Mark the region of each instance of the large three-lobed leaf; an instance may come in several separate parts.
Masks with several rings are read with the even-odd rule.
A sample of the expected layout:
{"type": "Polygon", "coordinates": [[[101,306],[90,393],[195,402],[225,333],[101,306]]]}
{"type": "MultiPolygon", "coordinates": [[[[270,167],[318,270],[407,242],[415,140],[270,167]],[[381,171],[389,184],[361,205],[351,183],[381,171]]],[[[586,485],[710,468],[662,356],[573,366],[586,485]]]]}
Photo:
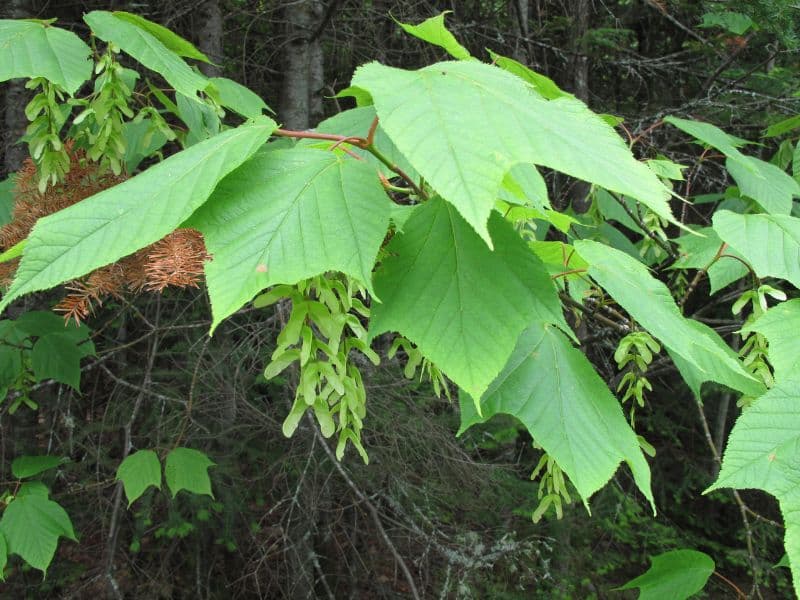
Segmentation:
{"type": "Polygon", "coordinates": [[[639,200],[664,218],[671,218],[664,187],[645,165],[635,160],[627,147],[611,127],[579,101],[571,98],[544,99],[521,79],[503,70],[474,61],[438,63],[413,72],[371,63],[357,69],[352,84],[371,93],[382,127],[411,164],[440,195],[454,206],[487,243],[491,243],[487,222],[505,174],[517,163],[532,163],[555,169],[639,200]]]}
{"type": "Polygon", "coordinates": [[[184,222],[206,200],[221,179],[244,162],[264,143],[277,125],[264,116],[260,121],[244,125],[211,138],[169,158],[135,177],[72,206],[39,220],[31,233],[14,282],[0,304],[0,312],[13,300],[26,293],[47,289],[113,262],[162,238],[184,222]]]}
{"type": "Polygon", "coordinates": [[[461,397],[461,433],[474,424],[488,420],[493,415],[503,413],[515,416],[524,424],[534,439],[563,469],[585,501],[609,481],[621,461],[627,461],[639,489],[653,504],[649,468],[640,448],[635,434],[626,421],[619,404],[583,353],[576,349],[562,333],[552,326],[536,323],[522,334],[512,355],[502,372],[491,385],[481,400],[482,416],[477,415],[473,400],[463,393],[461,397]]]}
{"type": "Polygon", "coordinates": [[[207,283],[212,305],[214,327],[265,288],[278,283],[289,284],[329,271],[341,271],[359,280],[371,290],[372,267],[389,225],[390,202],[380,184],[375,171],[368,163],[328,151],[306,148],[264,151],[237,170],[222,182],[209,200],[187,224],[203,232],[207,247],[213,258],[206,266],[207,283]]]}
{"type": "Polygon", "coordinates": [[[373,304],[370,331],[371,336],[387,331],[396,331],[408,338],[456,383],[474,397],[479,398],[505,365],[521,332],[533,321],[559,324],[565,331],[570,331],[564,320],[555,288],[542,262],[534,255],[509,224],[496,212],[490,217],[488,230],[496,248],[492,252],[453,206],[437,198],[417,208],[387,248],[389,257],[383,261],[375,276],[375,291],[382,302],[373,304]]]}

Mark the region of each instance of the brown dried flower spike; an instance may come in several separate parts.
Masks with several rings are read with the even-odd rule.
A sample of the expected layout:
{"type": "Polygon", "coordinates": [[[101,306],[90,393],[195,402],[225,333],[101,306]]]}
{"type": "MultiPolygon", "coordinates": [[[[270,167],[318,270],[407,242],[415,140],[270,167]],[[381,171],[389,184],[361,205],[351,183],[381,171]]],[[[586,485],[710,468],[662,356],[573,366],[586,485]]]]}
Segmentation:
{"type": "MultiPolygon", "coordinates": [[[[205,248],[202,233],[192,229],[178,229],[153,244],[112,264],[100,268],[85,276],[66,285],[69,294],[54,308],[68,319],[85,320],[107,297],[121,297],[125,292],[162,291],[167,287],[198,287],[203,275],[203,265],[210,257],[205,248]]],[[[75,149],[71,140],[66,145],[70,158],[70,168],[65,180],[42,193],[38,192],[38,177],[36,164],[28,158],[16,177],[12,221],[0,229],[0,248],[6,250],[27,237],[38,219],[63,209],[103,190],[115,186],[128,178],[124,175],[116,176],[109,171],[100,171],[99,165],[88,161],[83,150],[75,149]]],[[[16,260],[0,264],[0,285],[7,287],[11,283],[18,264],[16,260]]]]}

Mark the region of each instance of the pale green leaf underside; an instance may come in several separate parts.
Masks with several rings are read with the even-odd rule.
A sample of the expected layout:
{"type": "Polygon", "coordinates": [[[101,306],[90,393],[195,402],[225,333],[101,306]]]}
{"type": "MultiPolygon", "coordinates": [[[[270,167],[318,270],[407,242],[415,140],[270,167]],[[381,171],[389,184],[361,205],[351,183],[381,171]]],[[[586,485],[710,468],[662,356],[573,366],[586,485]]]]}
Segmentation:
{"type": "Polygon", "coordinates": [[[213,258],[205,267],[214,320],[212,328],[267,287],[277,284],[290,284],[329,271],[343,272],[357,279],[370,289],[374,262],[389,225],[390,203],[373,169],[365,162],[323,150],[300,148],[262,152],[222,181],[210,199],[187,223],[204,234],[207,247],[213,258]]]}
{"type": "Polygon", "coordinates": [[[77,541],[69,517],[62,507],[48,498],[46,494],[32,493],[17,496],[5,510],[0,521],[0,531],[6,539],[9,553],[18,555],[33,567],[44,572],[52,561],[59,537],[64,537],[77,541]]]}
{"type": "Polygon", "coordinates": [[[714,381],[754,396],[763,392],[763,388],[724,347],[725,343],[712,329],[699,322],[691,322],[681,314],[668,289],[663,283],[652,277],[644,265],[623,252],[590,240],[579,240],[574,244],[578,253],[590,264],[589,275],[613,297],[638,323],[656,337],[673,353],[678,355],[693,366],[703,381],[714,381]]]}
{"type": "Polygon", "coordinates": [[[762,489],[778,498],[786,527],[785,544],[794,580],[800,578],[800,470],[796,467],[800,462],[800,377],[795,373],[791,379],[777,382],[775,386],[760,398],[739,417],[729,437],[718,479],[707,491],[723,488],[762,489]]]}
{"type": "Polygon", "coordinates": [[[37,22],[17,20],[0,20],[0,81],[18,78],[29,78],[42,77],[62,87],[71,95],[90,77],[92,72],[91,49],[74,33],[37,22]]]}
{"type": "Polygon", "coordinates": [[[179,447],[174,449],[167,455],[164,469],[166,482],[174,498],[181,489],[197,494],[204,494],[213,497],[210,479],[208,473],[208,468],[215,465],[204,453],[193,449],[179,447]]]}
{"type": "Polygon", "coordinates": [[[151,450],[140,450],[126,457],[117,469],[117,480],[122,482],[129,506],[137,499],[151,486],[161,489],[161,465],[155,452],[151,450]]]}
{"type": "Polygon", "coordinates": [[[713,559],[705,553],[687,549],[666,552],[651,558],[652,564],[648,571],[617,589],[623,590],[640,588],[639,600],[682,600],[690,597],[704,588],[715,567],[713,559]]]}
{"type": "Polygon", "coordinates": [[[773,214],[781,214],[788,215],[791,211],[794,197],[800,195],[800,186],[795,179],[775,165],[753,157],[745,156],[744,161],[729,158],[726,162],[726,169],[736,181],[742,194],[756,200],[766,212],[773,214]]]}
{"type": "Polygon", "coordinates": [[[775,370],[775,376],[778,381],[788,378],[800,371],[800,299],[794,299],[780,304],[770,309],[753,323],[742,328],[743,334],[755,331],[764,335],[769,343],[769,360],[775,370]]]}
{"type": "Polygon", "coordinates": [[[511,353],[521,332],[533,321],[556,323],[569,332],[562,314],[555,288],[544,266],[500,215],[494,212],[488,226],[496,249],[491,252],[450,203],[435,198],[417,208],[387,248],[388,255],[375,275],[375,290],[382,302],[373,304],[370,331],[371,337],[386,331],[395,331],[407,337],[457,384],[475,398],[479,398],[502,369],[511,353]]]}
{"type": "Polygon", "coordinates": [[[664,187],[648,168],[634,159],[627,147],[611,127],[579,101],[568,98],[545,100],[521,79],[501,69],[473,61],[439,63],[416,71],[407,71],[371,63],[357,69],[352,84],[367,90],[372,96],[382,127],[413,166],[446,201],[451,202],[486,242],[491,243],[486,224],[505,174],[516,163],[532,163],[549,167],[638,199],[664,218],[671,218],[664,187]]]}
{"type": "Polygon", "coordinates": [[[0,304],[0,312],[13,300],[24,294],[49,288],[82,275],[110,263],[160,239],[175,229],[205,201],[222,178],[241,164],[263,144],[277,125],[272,121],[265,118],[258,122],[227,131],[173,156],[115,187],[103,191],[66,209],[39,220],[30,235],[14,282],[0,304]]]}
{"type": "Polygon", "coordinates": [[[201,74],[192,70],[183,59],[167,47],[157,38],[147,31],[107,11],[92,11],[84,16],[84,20],[91,28],[94,35],[103,40],[114,44],[147,68],[163,76],[176,91],[190,97],[195,97],[197,91],[203,90],[209,81],[201,74]]]}
{"type": "Polygon", "coordinates": [[[723,210],[717,212],[713,218],[713,226],[720,238],[745,257],[759,277],[775,277],[785,279],[800,288],[800,219],[786,215],[777,215],[759,214],[743,215],[723,210]]]}
{"type": "Polygon", "coordinates": [[[738,146],[742,145],[745,141],[730,135],[721,129],[709,123],[698,121],[683,119],[671,116],[666,116],[663,121],[671,124],[700,141],[720,151],[727,157],[739,161],[748,168],[752,168],[747,162],[747,157],[738,150],[738,146]]]}
{"type": "Polygon", "coordinates": [[[538,323],[523,332],[506,366],[481,399],[482,417],[477,414],[472,399],[463,393],[461,399],[461,433],[475,423],[486,421],[495,414],[505,413],[514,416],[524,424],[534,439],[563,469],[585,501],[609,481],[621,461],[628,462],[638,486],[652,504],[649,467],[641,451],[635,434],[626,421],[619,404],[582,352],[573,347],[567,338],[554,327],[538,323]]]}

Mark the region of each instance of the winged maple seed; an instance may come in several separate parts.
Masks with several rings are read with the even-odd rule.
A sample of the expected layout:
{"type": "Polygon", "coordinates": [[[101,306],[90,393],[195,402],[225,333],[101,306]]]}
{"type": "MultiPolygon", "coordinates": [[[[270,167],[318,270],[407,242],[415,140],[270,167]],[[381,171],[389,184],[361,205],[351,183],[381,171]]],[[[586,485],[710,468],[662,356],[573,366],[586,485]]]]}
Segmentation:
{"type": "MultiPolygon", "coordinates": [[[[210,259],[201,233],[193,229],[178,229],[158,241],[119,261],[100,268],[66,285],[67,295],[56,305],[55,310],[78,323],[86,319],[106,298],[147,291],[161,292],[167,287],[197,287],[202,279],[204,263],[210,259]]],[[[27,237],[38,219],[68,207],[103,190],[119,184],[127,178],[125,174],[117,176],[109,171],[100,171],[98,165],[89,161],[83,150],[75,149],[70,140],[65,144],[71,163],[64,181],[50,187],[43,193],[39,192],[37,167],[31,159],[27,159],[15,178],[14,201],[11,221],[0,229],[0,248],[8,249],[27,237]]],[[[0,286],[5,288],[10,285],[19,263],[19,258],[0,264],[0,286]]]]}

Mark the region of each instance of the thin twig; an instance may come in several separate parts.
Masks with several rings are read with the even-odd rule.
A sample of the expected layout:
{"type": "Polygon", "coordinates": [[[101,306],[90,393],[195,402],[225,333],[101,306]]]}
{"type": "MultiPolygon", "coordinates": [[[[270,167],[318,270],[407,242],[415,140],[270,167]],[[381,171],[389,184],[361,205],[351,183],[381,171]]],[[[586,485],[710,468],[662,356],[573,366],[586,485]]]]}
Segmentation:
{"type": "Polygon", "coordinates": [[[334,454],[322,436],[311,414],[307,413],[307,418],[315,436],[322,446],[335,468],[358,498],[367,508],[383,540],[403,574],[409,587],[412,597],[416,600],[420,600],[420,596],[411,573],[405,561],[396,548],[383,527],[379,514],[376,508],[366,495],[354,482],[334,454]]]}

